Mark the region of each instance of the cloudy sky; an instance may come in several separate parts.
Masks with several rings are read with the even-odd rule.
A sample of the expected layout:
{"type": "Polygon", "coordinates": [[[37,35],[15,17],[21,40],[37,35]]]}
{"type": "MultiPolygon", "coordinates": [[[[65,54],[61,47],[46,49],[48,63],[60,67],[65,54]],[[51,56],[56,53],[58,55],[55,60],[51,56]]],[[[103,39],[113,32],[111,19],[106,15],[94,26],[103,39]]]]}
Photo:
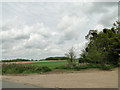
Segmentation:
{"type": "Polygon", "coordinates": [[[85,40],[85,37],[90,29],[98,29],[100,32],[102,28],[107,27],[111,27],[113,23],[117,20],[118,16],[118,3],[112,2],[103,3],[97,2],[81,3],[83,2],[23,2],[19,3],[11,2],[5,2],[1,4],[0,5],[0,9],[2,6],[2,19],[2,23],[0,23],[0,28],[1,26],[2,31],[0,34],[0,40],[2,40],[2,44],[0,44],[0,48],[2,48],[2,58],[0,58],[1,59],[13,59],[17,58],[36,59],[40,59],[52,56],[63,56],[65,52],[67,52],[72,46],[75,47],[77,54],[80,54],[81,51],[84,47],[87,40],[85,40]]]}

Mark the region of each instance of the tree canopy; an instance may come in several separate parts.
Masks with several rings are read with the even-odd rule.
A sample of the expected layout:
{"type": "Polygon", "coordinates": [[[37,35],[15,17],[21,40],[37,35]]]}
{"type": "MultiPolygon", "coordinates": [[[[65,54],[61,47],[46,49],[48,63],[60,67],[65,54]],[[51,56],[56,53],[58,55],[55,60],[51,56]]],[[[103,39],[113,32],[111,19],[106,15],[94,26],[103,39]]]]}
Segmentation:
{"type": "Polygon", "coordinates": [[[118,65],[120,60],[120,22],[117,21],[117,22],[113,24],[112,28],[108,29],[109,28],[105,28],[100,32],[99,32],[96,30],[90,30],[87,36],[85,37],[89,42],[85,49],[84,48],[82,55],[81,53],[80,61],[81,63],[81,61],[95,63],[100,63],[101,65],[106,64],[111,64],[118,65]]]}

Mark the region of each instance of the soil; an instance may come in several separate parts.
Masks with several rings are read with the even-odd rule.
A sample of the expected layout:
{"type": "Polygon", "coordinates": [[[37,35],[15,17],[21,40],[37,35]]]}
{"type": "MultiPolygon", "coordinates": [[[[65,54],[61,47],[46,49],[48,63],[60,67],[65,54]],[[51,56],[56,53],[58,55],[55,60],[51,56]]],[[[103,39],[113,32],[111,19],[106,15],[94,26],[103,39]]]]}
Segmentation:
{"type": "Polygon", "coordinates": [[[6,75],[2,76],[2,79],[5,81],[9,81],[11,82],[24,84],[33,85],[38,87],[53,88],[118,88],[118,68],[116,68],[114,69],[109,71],[105,71],[97,69],[92,69],[77,71],[69,71],[61,70],[57,70],[50,72],[42,74],[36,74],[20,75],[6,75]]]}

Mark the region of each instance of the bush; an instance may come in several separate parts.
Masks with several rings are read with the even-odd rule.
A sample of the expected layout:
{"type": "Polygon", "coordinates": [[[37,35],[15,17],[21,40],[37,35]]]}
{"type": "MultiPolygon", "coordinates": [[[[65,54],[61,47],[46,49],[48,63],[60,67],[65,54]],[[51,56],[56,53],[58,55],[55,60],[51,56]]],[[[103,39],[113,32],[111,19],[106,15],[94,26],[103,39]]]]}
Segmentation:
{"type": "Polygon", "coordinates": [[[86,65],[82,65],[74,67],[75,70],[87,69],[90,68],[86,65]]]}
{"type": "Polygon", "coordinates": [[[45,66],[36,66],[30,65],[16,64],[3,64],[2,67],[2,74],[15,74],[28,73],[39,73],[51,71],[51,69],[45,66]]]}
{"type": "Polygon", "coordinates": [[[117,66],[111,65],[106,64],[101,66],[100,64],[95,64],[91,63],[89,64],[82,64],[74,66],[70,66],[69,64],[58,67],[55,68],[58,69],[62,69],[73,70],[77,70],[78,71],[84,69],[97,68],[99,68],[103,70],[109,70],[116,67],[117,66]]]}
{"type": "Polygon", "coordinates": [[[43,67],[42,68],[42,72],[47,72],[52,70],[46,66],[45,66],[43,67]]]}
{"type": "Polygon", "coordinates": [[[63,69],[74,70],[78,70],[90,68],[86,65],[81,65],[75,66],[67,64],[68,65],[64,65],[56,68],[57,69],[63,69]]]}
{"type": "Polygon", "coordinates": [[[64,65],[54,68],[57,69],[73,69],[73,66],[72,66],[68,64],[64,65]]]}
{"type": "Polygon", "coordinates": [[[100,64],[98,64],[90,63],[89,65],[88,63],[88,67],[93,68],[100,68],[100,64]]]}
{"type": "Polygon", "coordinates": [[[116,68],[114,67],[116,66],[105,64],[101,66],[100,65],[100,69],[105,70],[111,70],[112,68],[116,68]]]}

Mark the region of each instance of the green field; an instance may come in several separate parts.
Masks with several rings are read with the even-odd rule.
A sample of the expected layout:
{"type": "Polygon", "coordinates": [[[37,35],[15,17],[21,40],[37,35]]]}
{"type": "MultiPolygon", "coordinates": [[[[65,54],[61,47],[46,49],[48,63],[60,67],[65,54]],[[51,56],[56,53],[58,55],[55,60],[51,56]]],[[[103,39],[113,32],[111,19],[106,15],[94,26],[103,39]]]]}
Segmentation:
{"type": "Polygon", "coordinates": [[[42,66],[46,66],[50,68],[51,69],[55,69],[57,67],[67,64],[67,61],[54,61],[48,62],[50,61],[46,62],[40,62],[30,63],[26,63],[24,64],[31,65],[35,65],[42,66]]]}
{"type": "Polygon", "coordinates": [[[78,62],[73,63],[76,65],[74,67],[70,65],[69,65],[67,61],[49,61],[47,62],[41,62],[27,63],[21,64],[17,63],[19,64],[14,63],[8,64],[2,64],[2,74],[25,74],[38,73],[42,73],[49,72],[56,69],[72,70],[76,70],[78,71],[84,69],[98,68],[104,70],[109,70],[116,67],[117,66],[111,65],[109,65],[105,64],[107,65],[103,65],[101,66],[100,64],[96,64],[88,63],[87,64],[85,63],[77,64],[78,62]]]}

